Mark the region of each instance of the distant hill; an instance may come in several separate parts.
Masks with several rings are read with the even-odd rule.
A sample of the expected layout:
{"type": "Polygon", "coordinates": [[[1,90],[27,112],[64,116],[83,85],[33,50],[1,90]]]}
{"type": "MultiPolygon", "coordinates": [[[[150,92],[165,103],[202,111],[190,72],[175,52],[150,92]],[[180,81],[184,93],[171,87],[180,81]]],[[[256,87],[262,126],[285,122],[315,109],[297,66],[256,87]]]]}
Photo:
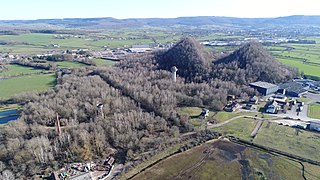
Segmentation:
{"type": "Polygon", "coordinates": [[[13,25],[36,24],[45,24],[58,26],[71,27],[81,27],[104,28],[125,28],[132,27],[155,26],[161,26],[159,27],[167,26],[180,25],[191,26],[214,25],[224,25],[247,26],[258,26],[275,25],[273,26],[304,25],[308,24],[311,25],[320,25],[320,16],[306,16],[298,15],[296,16],[292,16],[273,18],[246,18],[224,17],[211,16],[189,17],[167,18],[142,18],[120,19],[113,18],[109,17],[103,18],[77,18],[55,19],[24,20],[0,20],[0,24],[5,25],[13,25]]]}
{"type": "Polygon", "coordinates": [[[179,75],[188,79],[193,78],[197,76],[200,76],[208,72],[210,65],[211,59],[210,61],[211,56],[209,52],[200,44],[194,38],[190,37],[185,37],[179,41],[176,45],[163,54],[158,57],[158,63],[160,68],[170,70],[171,67],[176,66],[178,69],[178,73],[179,75]]]}
{"type": "Polygon", "coordinates": [[[228,56],[216,61],[213,66],[212,76],[225,80],[235,81],[236,83],[245,84],[255,81],[264,81],[274,83],[278,83],[298,76],[298,71],[291,67],[285,65],[274,59],[270,53],[266,51],[260,43],[252,41],[252,42],[246,44],[228,56]]]}

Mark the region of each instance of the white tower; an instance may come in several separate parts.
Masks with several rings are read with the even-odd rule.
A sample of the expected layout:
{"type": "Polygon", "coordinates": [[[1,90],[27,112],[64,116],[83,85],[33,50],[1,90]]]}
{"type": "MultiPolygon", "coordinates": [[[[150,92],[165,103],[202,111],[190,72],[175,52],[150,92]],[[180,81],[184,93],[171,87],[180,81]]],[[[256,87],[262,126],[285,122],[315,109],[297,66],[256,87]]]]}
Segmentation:
{"type": "Polygon", "coordinates": [[[103,105],[104,104],[97,104],[97,108],[100,110],[102,118],[104,118],[103,105]]]}
{"type": "Polygon", "coordinates": [[[176,66],[173,66],[171,69],[172,74],[172,78],[175,83],[176,81],[176,73],[178,70],[176,66]]]}

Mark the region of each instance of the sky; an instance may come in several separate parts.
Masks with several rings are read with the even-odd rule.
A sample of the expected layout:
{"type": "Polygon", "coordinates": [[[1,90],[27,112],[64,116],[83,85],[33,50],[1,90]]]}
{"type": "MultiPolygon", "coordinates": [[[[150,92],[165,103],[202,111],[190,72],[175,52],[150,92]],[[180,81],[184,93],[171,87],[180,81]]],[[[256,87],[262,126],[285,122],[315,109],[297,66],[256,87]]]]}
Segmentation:
{"type": "Polygon", "coordinates": [[[0,20],[30,19],[71,18],[113,17],[121,19],[128,18],[170,18],[190,16],[218,16],[241,17],[257,18],[258,17],[276,17],[294,15],[320,15],[320,0],[0,0],[0,20]]]}

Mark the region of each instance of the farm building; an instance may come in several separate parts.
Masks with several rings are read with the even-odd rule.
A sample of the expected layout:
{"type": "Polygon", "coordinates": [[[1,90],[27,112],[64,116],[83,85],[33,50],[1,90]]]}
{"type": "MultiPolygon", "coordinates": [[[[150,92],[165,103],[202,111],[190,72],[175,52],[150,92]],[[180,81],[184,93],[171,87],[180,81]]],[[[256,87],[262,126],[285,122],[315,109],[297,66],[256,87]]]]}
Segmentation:
{"type": "Polygon", "coordinates": [[[279,91],[285,92],[284,94],[288,96],[295,97],[300,97],[304,94],[308,92],[309,86],[305,86],[304,83],[302,83],[297,81],[293,81],[291,82],[287,82],[279,85],[279,91]]]}
{"type": "Polygon", "coordinates": [[[147,45],[133,45],[131,49],[130,47],[128,51],[132,53],[143,53],[153,50],[147,45]]]}
{"type": "Polygon", "coordinates": [[[277,85],[265,82],[259,81],[257,82],[252,83],[248,84],[251,85],[249,86],[255,89],[259,92],[264,95],[267,95],[277,92],[279,88],[277,85]]]}
{"type": "Polygon", "coordinates": [[[229,103],[225,106],[224,110],[228,112],[233,112],[242,107],[241,106],[238,102],[231,102],[229,103]]]}
{"type": "Polygon", "coordinates": [[[209,110],[204,108],[203,110],[202,108],[202,111],[200,115],[199,114],[199,118],[205,119],[206,118],[209,116],[209,110]]]}
{"type": "Polygon", "coordinates": [[[276,101],[277,103],[286,104],[287,102],[286,103],[287,97],[285,95],[279,94],[277,94],[273,96],[268,99],[270,101],[276,101]]]}
{"type": "Polygon", "coordinates": [[[266,108],[266,113],[276,114],[280,109],[280,107],[277,102],[274,101],[272,104],[268,105],[267,110],[266,108]]]}

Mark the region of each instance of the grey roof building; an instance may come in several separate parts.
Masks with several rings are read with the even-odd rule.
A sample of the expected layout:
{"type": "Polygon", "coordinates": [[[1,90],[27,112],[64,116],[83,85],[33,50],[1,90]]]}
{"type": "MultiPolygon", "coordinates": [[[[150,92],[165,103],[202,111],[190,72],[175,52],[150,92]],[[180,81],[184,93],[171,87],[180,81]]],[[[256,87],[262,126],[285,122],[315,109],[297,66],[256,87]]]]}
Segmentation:
{"type": "Polygon", "coordinates": [[[309,86],[305,86],[304,83],[303,83],[299,81],[293,81],[291,82],[287,82],[279,85],[279,90],[285,90],[285,94],[292,97],[300,97],[304,94],[308,92],[309,86]]]}
{"type": "Polygon", "coordinates": [[[264,95],[267,95],[277,92],[279,88],[278,85],[273,84],[266,82],[259,81],[257,82],[252,83],[248,84],[251,85],[249,86],[255,89],[259,92],[264,95]]]}

